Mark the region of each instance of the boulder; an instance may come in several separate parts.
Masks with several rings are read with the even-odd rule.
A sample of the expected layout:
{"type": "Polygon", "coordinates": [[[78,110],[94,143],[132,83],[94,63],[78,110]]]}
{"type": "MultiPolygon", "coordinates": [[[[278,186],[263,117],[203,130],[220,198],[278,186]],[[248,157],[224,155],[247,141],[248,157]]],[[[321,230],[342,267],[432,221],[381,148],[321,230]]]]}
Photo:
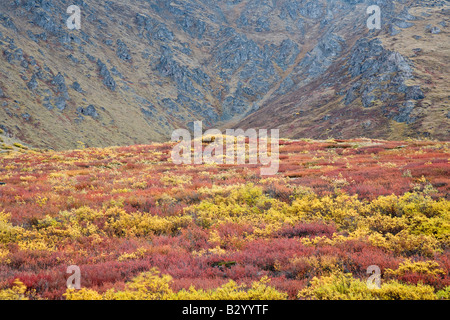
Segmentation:
{"type": "Polygon", "coordinates": [[[426,98],[423,92],[420,88],[420,86],[410,86],[408,87],[407,88],[405,98],[408,100],[418,100],[426,98]]]}
{"type": "Polygon", "coordinates": [[[119,38],[116,43],[117,45],[116,55],[122,60],[126,61],[130,61],[132,58],[130,54],[126,44],[122,41],[119,38]]]}
{"type": "Polygon", "coordinates": [[[27,87],[31,90],[33,91],[34,90],[38,87],[38,82],[36,81],[36,77],[33,75],[30,81],[27,83],[27,87]]]}
{"type": "Polygon", "coordinates": [[[114,79],[112,77],[109,70],[108,69],[104,63],[99,59],[97,60],[97,64],[100,70],[99,69],[100,74],[103,78],[103,84],[112,91],[115,91],[116,87],[116,83],[114,79]]]}
{"type": "Polygon", "coordinates": [[[82,93],[83,91],[80,84],[78,82],[74,82],[72,85],[72,89],[73,89],[78,92],[82,93]]]}
{"type": "Polygon", "coordinates": [[[435,34],[439,34],[441,31],[439,27],[432,27],[430,31],[430,33],[435,34]]]}
{"type": "Polygon", "coordinates": [[[98,114],[96,109],[95,106],[91,105],[86,106],[88,107],[81,107],[77,108],[77,112],[82,115],[92,117],[93,119],[97,119],[99,118],[99,114],[98,114]]]}

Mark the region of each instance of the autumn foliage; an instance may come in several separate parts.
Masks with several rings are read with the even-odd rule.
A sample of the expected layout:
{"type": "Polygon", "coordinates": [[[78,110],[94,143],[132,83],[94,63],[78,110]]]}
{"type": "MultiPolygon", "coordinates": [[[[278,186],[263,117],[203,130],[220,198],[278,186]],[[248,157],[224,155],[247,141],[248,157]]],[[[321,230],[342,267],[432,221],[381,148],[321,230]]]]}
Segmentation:
{"type": "Polygon", "coordinates": [[[449,144],[444,142],[417,141],[395,142],[360,139],[347,141],[283,141],[280,145],[280,171],[274,177],[261,177],[258,165],[174,165],[170,160],[171,143],[60,152],[24,150],[0,154],[0,203],[0,299],[354,299],[450,299],[450,259],[449,144]],[[81,268],[81,290],[66,289],[66,268],[75,264],[81,268]],[[369,265],[378,265],[382,272],[382,288],[374,291],[366,286],[369,265]]]}

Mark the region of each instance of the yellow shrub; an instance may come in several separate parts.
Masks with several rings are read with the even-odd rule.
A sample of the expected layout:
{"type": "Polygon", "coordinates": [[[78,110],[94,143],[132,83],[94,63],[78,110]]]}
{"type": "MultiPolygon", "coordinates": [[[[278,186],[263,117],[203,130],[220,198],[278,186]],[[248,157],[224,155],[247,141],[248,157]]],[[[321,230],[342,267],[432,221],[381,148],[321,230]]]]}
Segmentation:
{"type": "Polygon", "coordinates": [[[2,211],[0,213],[0,243],[10,243],[15,241],[17,237],[21,232],[23,228],[13,226],[10,222],[10,214],[4,213],[6,212],[2,211]]]}
{"type": "Polygon", "coordinates": [[[344,274],[340,272],[327,276],[323,276],[320,278],[314,277],[311,281],[311,285],[298,293],[298,298],[303,299],[326,300],[369,300],[374,298],[370,290],[366,284],[357,279],[353,278],[351,274],[344,274]]]}
{"type": "Polygon", "coordinates": [[[109,300],[164,300],[173,293],[170,286],[172,279],[169,275],[160,275],[159,271],[154,267],[151,271],[142,273],[136,277],[129,283],[126,286],[125,290],[116,292],[113,290],[108,290],[103,296],[104,299],[109,300]]]}
{"type": "Polygon", "coordinates": [[[442,268],[441,270],[439,263],[435,261],[425,261],[411,262],[411,260],[407,260],[402,262],[396,270],[388,269],[384,270],[386,275],[391,274],[397,276],[401,276],[407,273],[414,273],[430,275],[437,277],[439,275],[445,275],[446,273],[442,268]]]}
{"type": "Polygon", "coordinates": [[[102,295],[95,291],[90,289],[83,288],[79,290],[71,289],[67,289],[67,290],[63,295],[66,299],[67,300],[101,300],[103,299],[102,295]]]}
{"type": "Polygon", "coordinates": [[[71,221],[94,221],[99,218],[103,216],[103,214],[101,211],[97,211],[86,206],[84,206],[79,208],[75,209],[70,212],[64,212],[60,214],[64,216],[65,216],[71,221]]]}
{"type": "Polygon", "coordinates": [[[192,221],[192,217],[188,216],[172,216],[164,217],[154,216],[148,213],[142,213],[138,212],[128,213],[123,210],[119,210],[117,215],[109,218],[107,224],[106,228],[118,236],[144,236],[156,234],[158,235],[163,234],[172,234],[179,230],[180,228],[185,227],[192,221]]]}
{"type": "Polygon", "coordinates": [[[236,186],[227,193],[220,194],[216,194],[214,198],[205,200],[198,204],[185,209],[185,213],[196,217],[196,222],[200,225],[207,228],[218,223],[228,222],[245,223],[250,223],[256,227],[263,225],[290,221],[288,222],[296,221],[298,218],[292,218],[287,211],[288,204],[272,199],[263,194],[262,188],[254,186],[250,183],[244,186],[240,185],[236,186]]]}
{"type": "Polygon", "coordinates": [[[439,299],[446,300],[450,300],[450,286],[448,286],[443,289],[437,292],[436,294],[438,298],[439,299]]]}
{"type": "Polygon", "coordinates": [[[136,252],[129,253],[125,253],[119,256],[117,260],[120,262],[128,260],[132,260],[142,258],[145,256],[146,250],[145,248],[138,248],[136,252]]]}
{"type": "Polygon", "coordinates": [[[16,279],[15,281],[14,279],[14,284],[13,288],[0,290],[0,300],[28,300],[28,299],[25,295],[26,290],[27,288],[26,287],[20,280],[16,279]]]}
{"type": "Polygon", "coordinates": [[[186,184],[190,185],[193,177],[189,175],[175,175],[171,173],[167,173],[160,178],[160,180],[164,185],[169,186],[174,186],[186,184]]]}
{"type": "Polygon", "coordinates": [[[358,279],[353,278],[351,274],[338,272],[330,275],[319,278],[315,277],[311,280],[311,285],[298,293],[298,298],[320,300],[409,300],[433,300],[437,298],[433,287],[426,285],[419,284],[415,285],[403,284],[396,281],[387,282],[382,284],[380,289],[369,289],[366,283],[358,279]]]}
{"type": "Polygon", "coordinates": [[[428,218],[423,215],[419,216],[419,215],[413,217],[409,219],[409,233],[417,235],[423,234],[424,235],[432,236],[440,241],[444,245],[450,246],[450,218],[448,214],[442,214],[444,215],[428,218]]]}
{"type": "Polygon", "coordinates": [[[335,197],[327,196],[320,198],[313,194],[308,194],[293,201],[292,205],[289,211],[296,215],[303,221],[310,221],[310,222],[323,220],[335,222],[340,228],[348,231],[352,231],[356,229],[358,218],[359,220],[359,212],[363,204],[357,199],[357,195],[351,196],[344,194],[340,194],[335,197]]]}
{"type": "Polygon", "coordinates": [[[196,223],[205,228],[226,222],[243,223],[253,224],[254,231],[250,238],[270,236],[284,224],[290,224],[314,222],[331,222],[337,225],[339,231],[345,231],[347,235],[335,235],[330,239],[326,237],[318,237],[311,239],[303,237],[301,241],[306,245],[333,245],[347,241],[358,239],[403,255],[410,255],[419,254],[430,257],[439,252],[450,245],[450,202],[443,199],[436,201],[425,195],[416,193],[407,193],[402,196],[381,196],[371,202],[358,200],[356,195],[352,196],[341,193],[334,196],[319,197],[313,193],[305,193],[297,195],[291,206],[285,203],[269,197],[263,193],[261,188],[249,183],[245,185],[238,185],[231,189],[223,190],[214,194],[214,198],[205,200],[186,209],[185,213],[195,217],[196,223]]]}
{"type": "Polygon", "coordinates": [[[390,249],[399,254],[413,255],[414,254],[421,254],[428,257],[432,257],[435,252],[441,252],[442,250],[438,241],[438,240],[431,236],[423,235],[413,235],[409,234],[406,230],[402,230],[402,231],[395,235],[388,234],[387,237],[390,249]]]}
{"type": "Polygon", "coordinates": [[[239,186],[242,186],[240,185],[231,185],[221,186],[214,184],[213,183],[212,187],[201,187],[197,189],[197,193],[200,195],[207,195],[213,197],[217,195],[225,196],[225,195],[230,193],[232,189],[234,189],[239,186]]]}
{"type": "Polygon", "coordinates": [[[102,294],[90,289],[82,289],[77,291],[69,288],[64,295],[67,300],[168,300],[285,300],[288,296],[286,293],[278,291],[274,288],[267,285],[270,281],[267,277],[263,277],[260,281],[253,282],[251,286],[239,285],[232,280],[218,288],[211,290],[196,289],[192,286],[187,290],[183,289],[177,292],[173,292],[170,287],[173,279],[168,275],[161,275],[157,269],[153,268],[151,271],[142,273],[133,279],[131,282],[127,283],[123,291],[117,291],[111,289],[102,294]]]}
{"type": "Polygon", "coordinates": [[[148,185],[147,186],[147,182],[143,181],[139,181],[134,183],[133,183],[131,187],[134,189],[146,189],[148,185]]]}
{"type": "Polygon", "coordinates": [[[399,217],[404,216],[410,218],[419,215],[423,215],[428,218],[445,215],[447,220],[449,218],[450,202],[444,199],[436,201],[431,198],[420,193],[406,193],[401,196],[389,195],[391,196],[381,196],[373,200],[369,205],[369,212],[377,212],[383,215],[387,215],[399,217]]]}
{"type": "Polygon", "coordinates": [[[113,194],[123,193],[127,193],[132,192],[132,190],[127,188],[122,188],[124,189],[114,189],[110,192],[113,194]]]}
{"type": "MultiPolygon", "coordinates": [[[[157,207],[158,206],[161,206],[168,205],[168,206],[176,204],[177,200],[171,196],[165,193],[164,193],[160,196],[159,196],[156,202],[157,207]]],[[[183,191],[185,190],[181,187],[180,186],[181,191],[183,191]]]]}
{"type": "Polygon", "coordinates": [[[38,196],[36,200],[36,203],[41,207],[45,206],[47,204],[48,198],[46,197],[42,197],[38,196]]]}
{"type": "Polygon", "coordinates": [[[18,241],[18,245],[21,250],[28,251],[40,251],[55,252],[56,248],[50,244],[49,243],[50,241],[42,239],[32,239],[28,240],[18,241]]]}
{"type": "MultiPolygon", "coordinates": [[[[307,270],[304,270],[306,273],[311,271],[315,273],[322,274],[327,274],[339,271],[339,260],[337,256],[324,255],[322,256],[311,256],[309,257],[305,256],[295,257],[290,259],[290,263],[294,268],[298,265],[304,266],[305,265],[308,267],[307,270]]],[[[299,274],[296,276],[300,279],[305,278],[305,274],[299,274]]],[[[301,269],[305,269],[304,267],[301,269]]]]}
{"type": "Polygon", "coordinates": [[[204,250],[206,249],[202,249],[199,251],[192,251],[192,253],[194,256],[213,255],[218,255],[218,256],[226,254],[228,252],[224,249],[220,248],[220,246],[216,246],[215,248],[204,250]]]}
{"type": "Polygon", "coordinates": [[[4,249],[0,247],[0,264],[8,264],[12,261],[8,258],[9,254],[9,250],[8,249],[4,249]]]}
{"type": "Polygon", "coordinates": [[[382,285],[380,290],[373,290],[374,295],[377,299],[386,300],[435,300],[437,297],[434,292],[434,288],[430,286],[426,285],[419,284],[415,285],[410,285],[402,284],[396,281],[392,281],[382,285]]]}
{"type": "Polygon", "coordinates": [[[106,234],[93,222],[97,219],[102,217],[102,212],[96,211],[88,207],[82,207],[69,211],[64,211],[59,213],[59,216],[54,218],[47,216],[43,219],[38,221],[36,228],[38,233],[35,237],[40,236],[48,242],[52,242],[55,244],[64,240],[77,239],[86,236],[92,236],[97,238],[106,234]]]}
{"type": "Polygon", "coordinates": [[[278,291],[274,288],[267,285],[270,281],[267,277],[263,277],[260,281],[253,282],[251,287],[249,289],[244,285],[239,285],[235,282],[231,280],[217,289],[205,291],[201,289],[197,290],[193,287],[191,287],[187,290],[182,290],[167,297],[171,300],[286,300],[288,296],[286,293],[278,291]]]}
{"type": "Polygon", "coordinates": [[[394,217],[387,215],[383,215],[378,212],[370,216],[369,216],[360,223],[360,225],[367,226],[370,230],[378,232],[382,234],[386,234],[388,233],[395,234],[408,227],[405,219],[398,217],[394,217]]]}

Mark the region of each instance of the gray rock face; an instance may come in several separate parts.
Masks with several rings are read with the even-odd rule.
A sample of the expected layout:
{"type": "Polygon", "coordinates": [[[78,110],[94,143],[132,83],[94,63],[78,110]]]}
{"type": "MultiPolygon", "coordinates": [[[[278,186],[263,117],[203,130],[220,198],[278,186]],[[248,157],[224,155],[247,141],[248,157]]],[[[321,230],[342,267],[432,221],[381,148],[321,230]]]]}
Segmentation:
{"type": "Polygon", "coordinates": [[[421,19],[415,16],[410,14],[409,12],[409,8],[405,7],[400,13],[398,16],[398,19],[412,21],[418,20],[421,19]]]}
{"type": "Polygon", "coordinates": [[[394,23],[396,26],[403,29],[412,27],[413,25],[414,27],[414,23],[408,22],[403,20],[397,19],[394,23]]]}
{"type": "Polygon", "coordinates": [[[78,82],[74,82],[72,85],[72,89],[73,89],[78,92],[82,93],[83,91],[81,86],[78,82]]]}
{"type": "MultiPolygon", "coordinates": [[[[186,66],[180,65],[173,57],[172,51],[169,47],[165,46],[161,46],[161,54],[159,59],[159,63],[156,67],[156,69],[162,76],[169,77],[174,81],[179,89],[180,90],[185,92],[189,92],[195,95],[200,95],[200,92],[194,88],[193,83],[191,79],[193,76],[193,72],[186,66]]],[[[195,73],[197,76],[202,74],[198,69],[195,73]]]]}
{"type": "Polygon", "coordinates": [[[166,41],[170,41],[174,40],[174,35],[165,24],[143,14],[138,13],[136,16],[136,23],[141,32],[145,33],[146,37],[149,39],[157,40],[165,42],[166,41]]]}
{"type": "Polygon", "coordinates": [[[28,83],[27,82],[27,87],[31,90],[33,91],[34,90],[38,87],[38,81],[37,83],[36,78],[34,75],[28,83]]]}
{"type": "Polygon", "coordinates": [[[230,74],[249,61],[256,61],[262,59],[262,52],[255,42],[247,39],[244,35],[237,34],[233,28],[227,28],[222,31],[220,36],[228,40],[222,43],[218,49],[215,59],[217,62],[221,64],[221,69],[228,70],[228,74],[230,74]]]}
{"type": "Polygon", "coordinates": [[[19,62],[19,65],[23,60],[24,62],[23,50],[14,46],[15,45],[10,45],[9,47],[9,51],[8,49],[4,49],[3,51],[3,55],[8,63],[13,64],[14,64],[15,61],[19,62]]]}
{"type": "Polygon", "coordinates": [[[439,34],[441,31],[439,27],[433,27],[432,29],[431,27],[430,33],[435,34],[439,34]]]}
{"type": "Polygon", "coordinates": [[[119,58],[125,61],[129,61],[132,59],[126,44],[122,41],[119,38],[116,43],[117,45],[117,49],[116,53],[119,58]]]}
{"type": "Polygon", "coordinates": [[[148,106],[141,107],[141,111],[145,117],[150,118],[152,118],[156,117],[157,111],[153,105],[146,105],[148,106]]]}
{"type": "Polygon", "coordinates": [[[295,67],[294,72],[302,72],[306,73],[309,77],[309,81],[303,82],[306,83],[310,81],[323,73],[335,60],[343,50],[344,40],[340,36],[330,33],[324,37],[312,51],[308,52],[303,60],[295,67]]]}
{"type": "Polygon", "coordinates": [[[166,98],[161,101],[164,108],[170,112],[178,112],[179,110],[178,106],[172,99],[166,98]]]}
{"type": "Polygon", "coordinates": [[[204,104],[203,105],[197,101],[194,100],[183,94],[178,94],[177,100],[175,101],[178,105],[186,108],[197,114],[202,117],[209,123],[213,123],[217,121],[219,117],[217,113],[211,106],[204,104]]]}
{"type": "MultiPolygon", "coordinates": [[[[84,107],[93,91],[79,84],[91,81],[102,81],[101,94],[109,95],[108,91],[119,91],[114,95],[126,106],[131,97],[130,107],[141,113],[143,119],[163,137],[166,129],[185,124],[195,117],[211,124],[248,114],[285,95],[289,99],[305,88],[335,90],[346,106],[369,108],[366,113],[380,112],[399,121],[413,123],[414,104],[404,102],[422,100],[426,94],[419,87],[406,85],[406,80],[411,79],[413,67],[410,61],[397,53],[385,50],[375,38],[382,34],[399,35],[423,18],[410,15],[405,1],[370,0],[228,0],[224,1],[212,0],[135,0],[136,5],[126,9],[128,14],[120,15],[124,8],[120,1],[91,2],[80,0],[72,1],[82,8],[83,30],[69,31],[65,25],[67,2],[50,0],[14,0],[10,5],[14,12],[5,13],[3,2],[0,6],[0,29],[9,36],[0,35],[0,63],[11,63],[6,67],[20,70],[21,87],[25,84],[42,103],[48,109],[66,110],[69,99],[67,80],[74,96],[75,103],[82,106],[77,109],[79,121],[87,117],[98,118],[101,105],[84,107]],[[382,7],[383,30],[366,32],[364,8],[372,3],[382,7]],[[59,51],[70,67],[55,76],[55,68],[42,62],[51,60],[55,51],[59,51]],[[18,48],[12,30],[28,41],[39,43],[35,59],[31,59],[26,47],[18,48]],[[147,87],[133,76],[139,68],[139,75],[149,72],[147,87]],[[23,19],[27,25],[23,30],[16,30],[17,19],[23,19]],[[68,73],[75,68],[81,72],[75,75],[68,73]],[[97,68],[98,78],[92,77],[92,71],[97,68]],[[133,95],[147,97],[133,101],[133,95]],[[82,82],[80,74],[85,75],[89,80],[82,82]],[[118,27],[112,32],[111,23],[118,27]]],[[[342,119],[332,112],[326,111],[317,118],[330,123],[338,123],[342,119]]],[[[437,33],[438,28],[430,25],[426,32],[437,33]]],[[[370,113],[371,127],[379,120],[370,113]]],[[[446,27],[444,23],[437,24],[441,29],[446,27]]]]}
{"type": "Polygon", "coordinates": [[[67,93],[67,89],[64,76],[60,73],[58,73],[53,79],[52,84],[56,86],[56,92],[59,93],[67,93]]]}
{"type": "Polygon", "coordinates": [[[290,66],[294,64],[295,60],[299,54],[300,53],[299,46],[291,40],[290,39],[286,39],[284,40],[283,40],[278,48],[277,52],[274,53],[274,59],[277,64],[284,70],[285,70],[290,66]]]}
{"type": "Polygon", "coordinates": [[[66,57],[69,59],[74,63],[77,64],[79,63],[79,60],[71,54],[66,57]]]}
{"type": "Polygon", "coordinates": [[[199,68],[195,68],[193,71],[192,75],[192,79],[198,84],[204,86],[204,87],[209,85],[211,80],[210,76],[202,70],[199,68]]]}
{"type": "Polygon", "coordinates": [[[62,96],[58,96],[60,97],[56,97],[54,100],[55,107],[59,110],[62,111],[66,108],[66,99],[62,96]]]}
{"type": "Polygon", "coordinates": [[[1,24],[6,28],[10,29],[14,31],[16,31],[18,30],[13,21],[8,15],[0,12],[0,24],[1,24]]]}
{"type": "Polygon", "coordinates": [[[27,113],[23,113],[22,115],[21,113],[22,118],[26,121],[30,121],[31,119],[31,115],[27,113]]]}
{"type": "Polygon", "coordinates": [[[406,89],[406,94],[405,98],[408,100],[418,100],[426,98],[423,92],[420,88],[420,86],[411,86],[406,89]]]}
{"type": "Polygon", "coordinates": [[[401,123],[405,123],[410,124],[415,122],[417,118],[411,117],[411,114],[415,106],[413,102],[407,101],[404,106],[400,108],[399,113],[393,117],[394,120],[401,123]]]}
{"type": "MultiPolygon", "coordinates": [[[[177,23],[181,26],[181,28],[191,36],[200,39],[202,39],[206,31],[206,24],[205,22],[201,20],[188,15],[184,15],[184,17],[179,19],[178,19],[177,23]]],[[[169,39],[171,37],[165,37],[169,39]]]]}
{"type": "Polygon", "coordinates": [[[323,16],[324,14],[324,8],[323,8],[321,3],[319,3],[316,1],[310,1],[303,7],[301,7],[299,11],[301,15],[305,16],[305,17],[313,19],[317,19],[323,16]]]}
{"type": "Polygon", "coordinates": [[[92,117],[93,119],[97,119],[99,118],[99,114],[98,114],[96,109],[95,106],[91,105],[86,106],[88,107],[79,107],[78,106],[77,111],[80,115],[92,117]]]}
{"type": "Polygon", "coordinates": [[[224,111],[220,119],[221,120],[227,120],[231,118],[235,114],[241,112],[243,112],[247,106],[244,99],[239,96],[240,95],[236,95],[234,96],[229,96],[225,98],[223,106],[224,110],[224,111]]]}
{"type": "Polygon", "coordinates": [[[99,67],[99,71],[100,75],[103,79],[103,83],[106,87],[112,91],[115,91],[116,87],[116,83],[114,79],[112,77],[106,65],[99,59],[97,61],[97,66],[99,67]]]}
{"type": "MultiPolygon", "coordinates": [[[[405,100],[419,100],[425,97],[419,86],[406,86],[405,81],[412,78],[412,70],[411,63],[405,58],[397,52],[392,52],[385,49],[381,46],[381,41],[377,39],[369,41],[365,39],[359,39],[355,45],[347,61],[348,71],[351,77],[355,78],[359,78],[348,91],[344,101],[347,106],[360,96],[362,104],[366,108],[372,106],[375,100],[379,100],[383,105],[396,97],[404,96],[405,100]]],[[[402,108],[400,114],[393,117],[395,121],[412,123],[412,119],[408,118],[412,108],[410,103],[402,108]]]]}
{"type": "Polygon", "coordinates": [[[40,27],[41,27],[48,32],[52,34],[57,34],[61,29],[61,27],[59,23],[55,22],[52,16],[41,8],[37,8],[39,9],[33,10],[33,23],[40,27]]]}

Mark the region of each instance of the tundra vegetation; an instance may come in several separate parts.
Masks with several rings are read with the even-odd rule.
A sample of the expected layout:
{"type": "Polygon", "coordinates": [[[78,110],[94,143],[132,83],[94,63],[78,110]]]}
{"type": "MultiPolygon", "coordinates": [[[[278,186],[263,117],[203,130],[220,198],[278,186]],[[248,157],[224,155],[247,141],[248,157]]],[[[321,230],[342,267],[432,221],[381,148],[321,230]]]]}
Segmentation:
{"type": "MultiPolygon", "coordinates": [[[[449,143],[413,140],[398,142],[366,139],[340,140],[329,139],[324,141],[280,140],[280,166],[277,174],[270,177],[260,175],[260,165],[201,164],[175,165],[170,158],[175,142],[123,147],[93,148],[57,152],[18,148],[7,149],[0,156],[0,299],[450,299],[450,258],[449,143]],[[67,266],[78,265],[81,271],[81,290],[67,289],[67,266]],[[377,265],[381,271],[381,289],[368,289],[366,268],[377,265]]],[[[203,141],[204,149],[211,142],[203,141]]]]}

